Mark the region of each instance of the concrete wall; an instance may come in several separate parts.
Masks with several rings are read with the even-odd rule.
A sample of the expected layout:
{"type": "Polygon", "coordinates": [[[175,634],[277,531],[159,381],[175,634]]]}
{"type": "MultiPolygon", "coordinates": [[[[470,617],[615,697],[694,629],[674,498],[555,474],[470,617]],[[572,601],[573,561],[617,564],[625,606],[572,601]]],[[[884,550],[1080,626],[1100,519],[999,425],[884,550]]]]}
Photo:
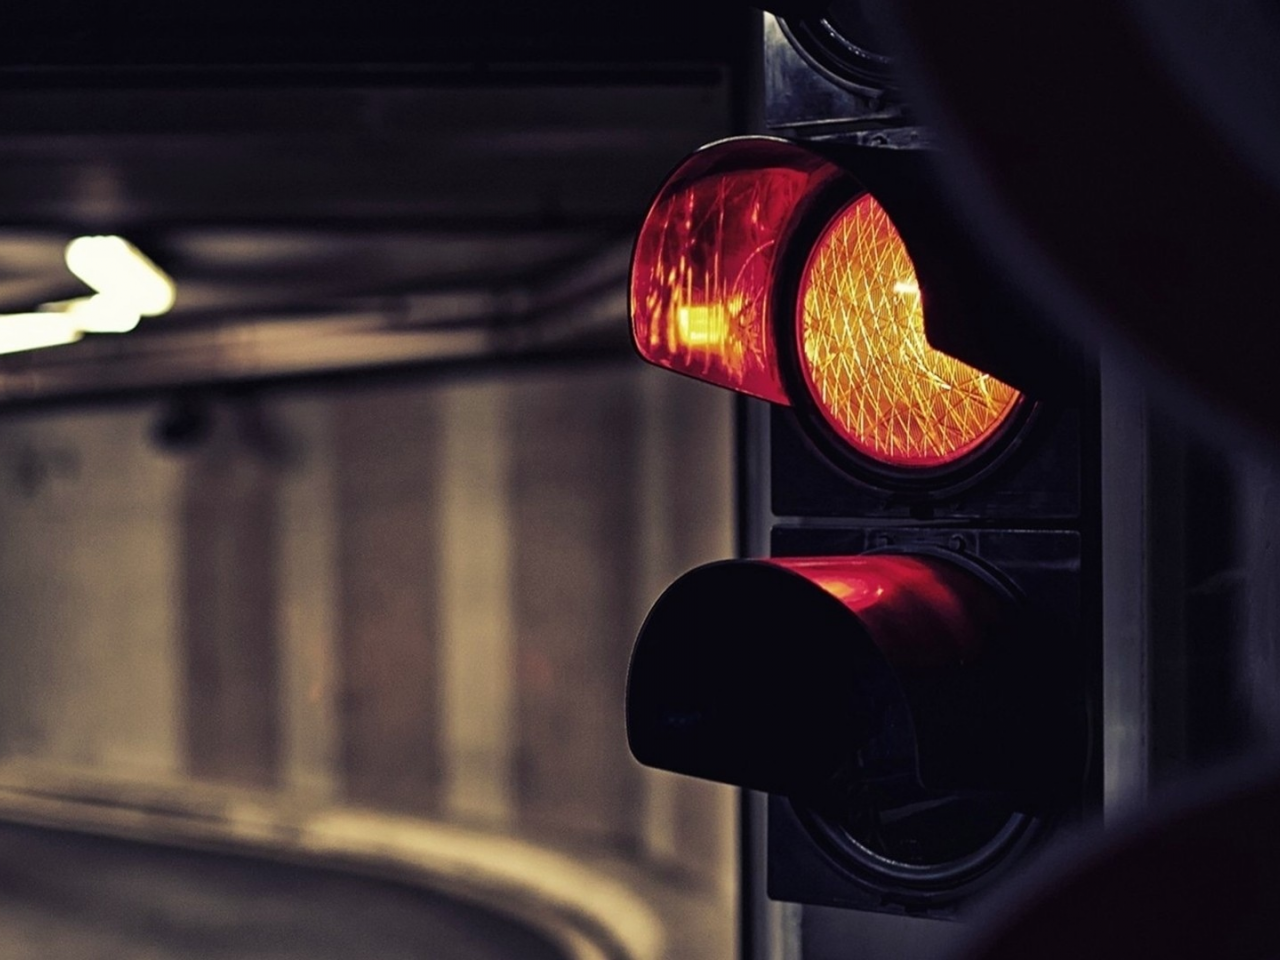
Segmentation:
{"type": "Polygon", "coordinates": [[[0,635],[4,666],[0,674],[0,747],[6,755],[32,755],[72,765],[99,765],[142,774],[169,773],[183,767],[180,520],[185,467],[147,447],[148,411],[128,411],[6,418],[0,425],[0,635]]]}
{"type": "Polygon", "coordinates": [[[0,674],[0,750],[6,755],[139,776],[179,776],[277,789],[310,801],[351,803],[611,851],[722,887],[729,882],[733,810],[728,792],[640,769],[624,749],[621,702],[629,644],[651,600],[683,568],[731,554],[731,427],[728,395],[634,363],[325,390],[300,389],[215,401],[208,439],[184,453],[160,453],[151,440],[156,406],[9,415],[0,421],[0,633],[6,667],[0,674]]]}

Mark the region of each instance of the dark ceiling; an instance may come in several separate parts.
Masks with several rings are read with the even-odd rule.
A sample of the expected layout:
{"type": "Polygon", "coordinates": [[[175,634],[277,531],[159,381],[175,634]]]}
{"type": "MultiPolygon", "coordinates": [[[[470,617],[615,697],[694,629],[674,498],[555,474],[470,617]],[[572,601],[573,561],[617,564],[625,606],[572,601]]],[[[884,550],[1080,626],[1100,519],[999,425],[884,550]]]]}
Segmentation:
{"type": "Polygon", "coordinates": [[[227,31],[227,5],[216,22],[155,13],[171,36],[209,33],[200,61],[141,62],[126,56],[111,20],[95,20],[108,39],[98,46],[30,17],[26,35],[49,41],[21,58],[11,33],[0,47],[9,65],[0,75],[0,309],[16,313],[91,292],[68,272],[61,258],[66,240],[83,233],[118,233],[130,239],[172,276],[179,290],[174,310],[127,335],[90,335],[77,344],[0,357],[0,399],[10,402],[202,382],[295,376],[380,366],[613,347],[625,343],[625,280],[630,240],[649,196],[667,170],[687,151],[730,130],[735,72],[728,30],[694,57],[686,34],[662,43],[654,22],[640,30],[637,17],[547,39],[546,28],[514,22],[485,34],[474,20],[499,8],[471,4],[467,22],[414,40],[376,20],[356,31],[340,17],[316,15],[308,41],[259,16],[256,33],[227,31]],[[613,37],[612,58],[602,59],[602,36],[613,37]],[[341,44],[344,22],[359,42],[341,44]],[[416,42],[418,61],[400,60],[416,42]]]}
{"type": "Polygon", "coordinates": [[[601,67],[616,70],[732,63],[744,57],[751,16],[742,0],[645,0],[629,3],[602,3],[597,0],[310,0],[209,0],[180,3],[165,0],[43,0],[6,9],[5,30],[0,36],[0,66],[27,68],[106,67],[114,70],[157,66],[226,68],[332,67],[368,69],[379,67],[508,69],[523,66],[550,70],[601,67]]]}

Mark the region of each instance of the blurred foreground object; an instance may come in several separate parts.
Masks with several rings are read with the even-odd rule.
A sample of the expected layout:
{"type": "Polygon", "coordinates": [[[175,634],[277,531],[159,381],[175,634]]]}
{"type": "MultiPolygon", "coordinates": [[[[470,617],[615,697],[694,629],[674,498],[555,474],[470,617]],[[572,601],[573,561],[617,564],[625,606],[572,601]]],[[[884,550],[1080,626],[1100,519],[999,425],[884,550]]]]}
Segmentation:
{"type": "Polygon", "coordinates": [[[1173,960],[1184,958],[1258,958],[1280,956],[1280,925],[1275,922],[1275,891],[1280,888],[1280,785],[1273,757],[1267,762],[1199,794],[1196,800],[1132,822],[1066,869],[1056,871],[1053,883],[1033,886],[1014,908],[1001,903],[1000,922],[986,926],[964,957],[985,960],[1158,957],[1173,960]]]}
{"type": "Polygon", "coordinates": [[[1280,112],[1274,108],[1280,20],[1260,3],[1217,5],[1195,0],[1169,4],[1084,2],[1046,7],[999,0],[960,5],[904,0],[877,4],[884,31],[892,40],[907,96],[942,148],[937,158],[957,201],[1009,272],[1043,308],[1082,333],[1112,334],[1134,356],[1142,356],[1171,395],[1190,387],[1211,404],[1274,438],[1280,435],[1280,389],[1269,352],[1258,348],[1274,307],[1274,265],[1280,226],[1280,112]]]}

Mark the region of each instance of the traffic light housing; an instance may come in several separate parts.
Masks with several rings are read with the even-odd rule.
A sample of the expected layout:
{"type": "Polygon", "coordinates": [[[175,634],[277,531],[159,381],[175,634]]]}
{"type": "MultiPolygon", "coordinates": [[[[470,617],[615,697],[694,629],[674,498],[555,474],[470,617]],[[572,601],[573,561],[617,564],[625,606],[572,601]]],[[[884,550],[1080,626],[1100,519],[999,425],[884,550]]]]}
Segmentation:
{"type": "Polygon", "coordinates": [[[1097,731],[1088,718],[1097,698],[1096,404],[1088,370],[1076,355],[1041,337],[1032,309],[974,247],[934,184],[928,156],[843,142],[814,144],[768,138],[742,138],[711,145],[683,162],[659,191],[637,240],[632,276],[633,334],[646,360],[771,402],[770,558],[709,565],[686,574],[658,599],[638,638],[627,685],[628,737],[643,763],[769,792],[769,889],[778,899],[895,912],[951,916],[1056,829],[1097,802],[1097,731]]]}

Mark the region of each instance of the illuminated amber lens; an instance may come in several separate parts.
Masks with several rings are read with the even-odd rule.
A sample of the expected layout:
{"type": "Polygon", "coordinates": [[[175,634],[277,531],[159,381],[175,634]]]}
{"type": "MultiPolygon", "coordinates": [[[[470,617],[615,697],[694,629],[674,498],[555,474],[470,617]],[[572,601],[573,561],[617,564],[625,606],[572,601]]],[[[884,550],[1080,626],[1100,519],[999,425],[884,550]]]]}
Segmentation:
{"type": "Polygon", "coordinates": [[[978,448],[996,432],[1022,398],[1015,389],[937,350],[926,343],[922,299],[914,268],[901,238],[882,207],[868,194],[848,204],[829,224],[811,254],[803,276],[799,296],[800,321],[797,325],[802,367],[811,392],[828,422],[854,448],[882,463],[903,467],[934,467],[953,462],[978,448]]]}
{"type": "Polygon", "coordinates": [[[778,167],[722,173],[682,186],[659,197],[641,229],[632,266],[631,308],[634,340],[642,356],[649,361],[710,382],[779,403],[787,404],[770,326],[770,304],[779,239],[790,215],[808,188],[812,173],[778,167]]]}

